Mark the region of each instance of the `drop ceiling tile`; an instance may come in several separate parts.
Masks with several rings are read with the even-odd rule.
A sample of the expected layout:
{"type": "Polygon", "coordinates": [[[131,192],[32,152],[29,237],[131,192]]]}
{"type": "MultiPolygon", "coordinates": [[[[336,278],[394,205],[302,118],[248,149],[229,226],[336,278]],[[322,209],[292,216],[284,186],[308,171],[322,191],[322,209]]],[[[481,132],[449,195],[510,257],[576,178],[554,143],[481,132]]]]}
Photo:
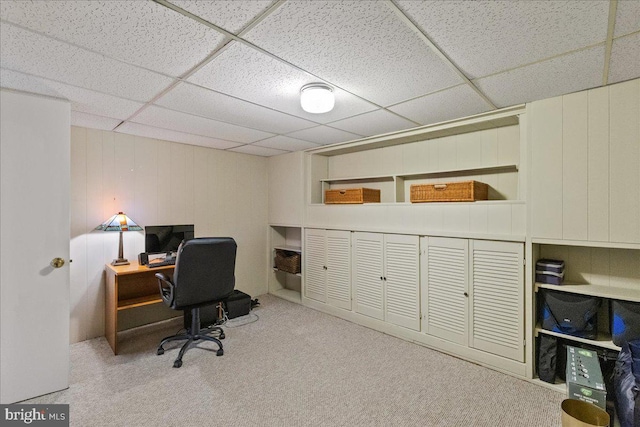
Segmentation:
{"type": "Polygon", "coordinates": [[[13,89],[32,93],[61,98],[65,98],[61,94],[49,85],[48,85],[40,78],[16,72],[10,70],[0,69],[0,87],[13,89]]]}
{"type": "Polygon", "coordinates": [[[418,26],[470,79],[477,78],[605,41],[607,35],[609,2],[605,0],[575,1],[443,1],[437,0],[419,2],[407,0],[398,0],[398,4],[418,26]]]}
{"type": "Polygon", "coordinates": [[[122,120],[127,118],[144,105],[144,104],[104,94],[89,90],[52,81],[47,79],[25,75],[25,74],[7,70],[2,70],[2,82],[3,86],[34,93],[40,93],[46,95],[51,95],[68,99],[71,103],[71,110],[122,120]]]}
{"type": "Polygon", "coordinates": [[[237,34],[248,24],[264,12],[273,4],[277,1],[273,0],[248,0],[240,1],[218,0],[172,0],[171,3],[207,21],[232,33],[237,34]]]}
{"type": "Polygon", "coordinates": [[[150,106],[131,119],[133,122],[176,131],[190,133],[207,137],[242,143],[248,143],[267,138],[274,135],[269,133],[205,118],[163,108],[154,106],[150,106]]]}
{"type": "Polygon", "coordinates": [[[351,92],[384,106],[460,83],[460,77],[427,46],[417,33],[406,25],[385,2],[361,1],[288,1],[281,6],[246,34],[245,38],[255,44],[280,57],[351,92]]]}
{"type": "Polygon", "coordinates": [[[299,131],[288,134],[287,136],[298,139],[304,140],[318,144],[323,145],[360,139],[362,135],[358,135],[326,126],[319,126],[299,131]]]}
{"type": "Polygon", "coordinates": [[[172,82],[170,78],[96,54],[80,48],[45,37],[9,24],[2,24],[0,28],[0,50],[2,54],[2,68],[38,76],[136,101],[148,101],[172,82]]]}
{"type": "Polygon", "coordinates": [[[381,109],[331,123],[330,126],[347,131],[359,134],[365,136],[371,136],[415,127],[418,125],[411,121],[381,109]]]}
{"type": "Polygon", "coordinates": [[[238,146],[238,143],[186,133],[163,129],[136,123],[127,122],[116,129],[116,132],[146,137],[163,140],[176,142],[218,149],[226,149],[238,146]]]}
{"type": "Polygon", "coordinates": [[[252,145],[258,146],[277,149],[288,151],[300,151],[312,148],[318,147],[320,145],[305,141],[293,138],[282,135],[277,135],[277,136],[262,140],[255,143],[252,145]]]}
{"type": "Polygon", "coordinates": [[[286,133],[311,127],[317,126],[317,123],[269,109],[258,105],[186,83],[181,83],[157,101],[156,104],[172,109],[186,112],[213,119],[274,133],[286,133]]]}
{"type": "Polygon", "coordinates": [[[375,106],[340,89],[334,90],[336,100],[334,109],[330,112],[322,114],[312,114],[304,112],[301,107],[299,97],[301,87],[309,83],[322,81],[315,77],[240,43],[234,43],[212,61],[190,77],[189,81],[235,97],[316,122],[326,123],[376,109],[375,106]]]}
{"type": "Polygon", "coordinates": [[[280,150],[252,145],[246,145],[231,149],[228,151],[232,151],[245,154],[268,157],[287,153],[287,151],[280,150]]]}
{"type": "Polygon", "coordinates": [[[640,77],[640,33],[636,33],[631,35],[616,39],[613,42],[610,64],[609,80],[609,84],[640,77]]]}
{"type": "Polygon", "coordinates": [[[604,45],[566,55],[532,65],[484,78],[475,81],[477,87],[485,94],[499,107],[508,106],[556,96],[595,87],[601,85],[604,60],[604,45]]]}
{"type": "Polygon", "coordinates": [[[121,120],[114,119],[85,113],[76,111],[71,111],[70,118],[70,122],[72,126],[76,126],[95,129],[112,131],[121,121],[121,120]]]}
{"type": "Polygon", "coordinates": [[[196,65],[221,44],[224,39],[223,35],[208,27],[152,1],[1,1],[0,11],[3,19],[55,38],[134,64],[174,76],[179,76],[196,65]]]}
{"type": "Polygon", "coordinates": [[[618,1],[617,4],[616,19],[614,33],[614,37],[619,37],[633,32],[640,31],[640,1],[634,0],[626,0],[624,1],[618,1]]]}
{"type": "Polygon", "coordinates": [[[395,112],[411,119],[423,125],[445,121],[468,116],[488,111],[493,108],[487,103],[471,88],[465,84],[456,87],[425,96],[390,107],[388,108],[395,112]]]}

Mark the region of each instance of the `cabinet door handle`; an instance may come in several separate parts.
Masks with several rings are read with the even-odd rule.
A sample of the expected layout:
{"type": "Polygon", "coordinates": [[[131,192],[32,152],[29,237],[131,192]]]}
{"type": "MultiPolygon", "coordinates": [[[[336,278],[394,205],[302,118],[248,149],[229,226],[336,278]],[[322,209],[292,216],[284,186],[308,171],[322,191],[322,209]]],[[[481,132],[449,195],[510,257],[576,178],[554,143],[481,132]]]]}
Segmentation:
{"type": "Polygon", "coordinates": [[[434,186],[433,186],[435,190],[442,190],[446,189],[447,185],[448,184],[434,184],[434,186]]]}
{"type": "Polygon", "coordinates": [[[464,292],[464,296],[467,297],[468,297],[468,293],[466,292],[464,292]]]}
{"type": "Polygon", "coordinates": [[[327,266],[323,266],[323,269],[326,270],[327,270],[327,266]]]}

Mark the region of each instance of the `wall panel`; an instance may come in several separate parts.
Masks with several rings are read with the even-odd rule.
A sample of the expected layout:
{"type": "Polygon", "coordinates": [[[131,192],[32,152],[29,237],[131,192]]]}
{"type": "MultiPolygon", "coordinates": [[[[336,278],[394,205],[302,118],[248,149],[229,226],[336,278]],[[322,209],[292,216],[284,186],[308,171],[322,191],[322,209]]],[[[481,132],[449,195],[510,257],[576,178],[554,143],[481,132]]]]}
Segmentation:
{"type": "MultiPolygon", "coordinates": [[[[266,292],[265,270],[267,266],[265,257],[267,218],[267,158],[259,157],[98,130],[72,127],[71,140],[72,203],[71,220],[72,237],[71,256],[74,262],[71,266],[72,293],[71,299],[76,304],[71,313],[71,341],[75,342],[103,335],[105,287],[103,273],[104,265],[116,257],[118,248],[118,233],[94,232],[93,228],[121,209],[142,226],[184,223],[194,223],[197,236],[230,236],[238,239],[237,278],[236,287],[253,296],[266,292]]],[[[176,312],[158,304],[123,317],[122,322],[127,328],[139,325],[145,320],[151,321],[174,316],[176,312]]],[[[144,251],[144,232],[124,233],[124,257],[136,261],[138,253],[144,251]]]]}

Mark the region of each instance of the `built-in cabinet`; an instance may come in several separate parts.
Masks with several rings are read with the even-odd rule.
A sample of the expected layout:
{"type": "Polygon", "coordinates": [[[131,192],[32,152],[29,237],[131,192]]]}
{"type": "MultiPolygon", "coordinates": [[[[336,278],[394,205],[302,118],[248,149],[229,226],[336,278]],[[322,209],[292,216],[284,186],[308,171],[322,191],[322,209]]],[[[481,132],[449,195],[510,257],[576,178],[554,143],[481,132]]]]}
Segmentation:
{"type": "Polygon", "coordinates": [[[327,303],[332,306],[351,310],[351,232],[340,230],[305,229],[305,267],[306,277],[304,294],[308,298],[327,303]]]}
{"type": "Polygon", "coordinates": [[[423,329],[426,333],[452,342],[512,359],[520,362],[524,361],[524,258],[524,245],[520,243],[431,237],[424,237],[423,280],[423,329]]]}
{"type": "Polygon", "coordinates": [[[419,291],[420,281],[419,258],[419,236],[356,232],[353,235],[353,285],[355,301],[355,312],[414,330],[420,330],[420,304],[419,291]]]}
{"type": "MultiPolygon", "coordinates": [[[[276,224],[286,222],[301,230],[304,261],[298,298],[302,304],[393,335],[527,379],[535,379],[536,336],[544,332],[537,327],[537,292],[542,288],[600,296],[607,301],[617,299],[640,302],[640,79],[418,128],[308,150],[299,157],[289,154],[270,161],[275,177],[292,183],[276,190],[270,185],[270,199],[284,201],[269,208],[276,224]],[[475,202],[409,203],[411,184],[458,181],[475,180],[489,184],[489,200],[475,202]],[[381,202],[356,205],[324,205],[324,190],[363,187],[381,189],[381,202]],[[567,264],[566,283],[560,286],[535,284],[535,261],[542,257],[564,259],[567,264]],[[289,201],[289,188],[296,202],[289,201]]],[[[616,349],[606,332],[608,312],[603,308],[600,337],[589,344],[616,349]]],[[[282,291],[278,280],[274,294],[282,291]]]]}

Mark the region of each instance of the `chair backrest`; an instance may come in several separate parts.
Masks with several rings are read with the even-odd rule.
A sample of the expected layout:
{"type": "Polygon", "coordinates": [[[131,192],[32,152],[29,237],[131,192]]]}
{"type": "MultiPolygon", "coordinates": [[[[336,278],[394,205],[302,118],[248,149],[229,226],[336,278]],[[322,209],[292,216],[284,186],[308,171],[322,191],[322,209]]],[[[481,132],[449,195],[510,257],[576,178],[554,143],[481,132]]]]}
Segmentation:
{"type": "Polygon", "coordinates": [[[226,237],[219,238],[208,237],[192,239],[182,243],[178,249],[173,280],[175,293],[172,308],[177,309],[184,309],[219,301],[232,294],[235,284],[235,266],[237,246],[234,239],[226,237]]]}

